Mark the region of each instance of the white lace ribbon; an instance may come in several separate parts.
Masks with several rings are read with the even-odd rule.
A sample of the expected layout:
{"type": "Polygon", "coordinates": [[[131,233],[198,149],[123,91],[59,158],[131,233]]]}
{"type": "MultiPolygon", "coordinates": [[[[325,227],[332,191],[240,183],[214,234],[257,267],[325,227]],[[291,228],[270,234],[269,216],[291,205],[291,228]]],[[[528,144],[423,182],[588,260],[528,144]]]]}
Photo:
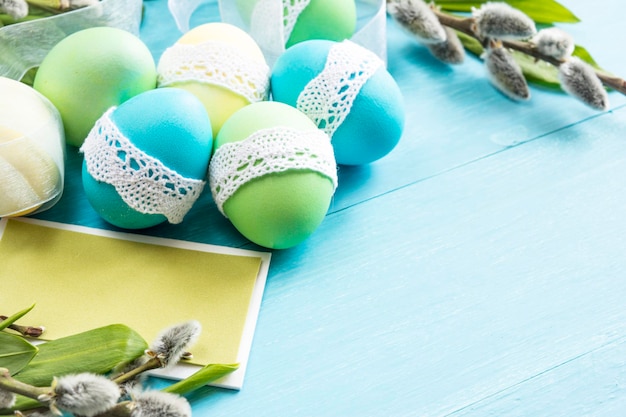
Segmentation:
{"type": "Polygon", "coordinates": [[[284,38],[286,42],[290,37],[294,27],[299,17],[302,12],[309,4],[311,0],[282,0],[283,8],[285,12],[284,21],[284,38]]]}
{"type": "Polygon", "coordinates": [[[219,147],[211,159],[209,171],[209,183],[214,200],[220,212],[226,216],[223,210],[223,204],[243,185],[253,179],[272,173],[277,173],[289,170],[309,170],[317,172],[329,178],[336,189],[337,185],[337,169],[332,146],[328,136],[319,129],[304,131],[286,127],[276,127],[257,131],[242,141],[227,143],[219,147]]]}
{"type": "Polygon", "coordinates": [[[95,180],[112,185],[126,204],[140,213],[164,215],[170,223],[177,224],[181,222],[186,214],[200,195],[205,185],[205,181],[187,178],[166,167],[158,160],[148,155],[134,146],[119,130],[109,116],[115,108],[111,108],[98,120],[80,149],[84,154],[87,171],[95,180]]]}
{"type": "Polygon", "coordinates": [[[198,44],[186,44],[178,43],[164,51],[159,61],[158,68],[158,83],[160,87],[167,86],[173,83],[193,81],[203,83],[218,85],[234,92],[245,98],[251,103],[266,100],[268,96],[270,71],[269,66],[265,63],[246,56],[231,46],[222,42],[208,41],[198,44]]]}
{"type": "MultiPolygon", "coordinates": [[[[257,42],[262,47],[266,45],[280,45],[280,48],[284,49],[285,45],[289,39],[300,15],[309,4],[311,0],[257,0],[250,17],[249,33],[257,42]]],[[[225,21],[229,21],[228,16],[222,16],[225,21]]]]}
{"type": "Polygon", "coordinates": [[[297,99],[297,108],[311,118],[318,127],[326,132],[331,139],[338,127],[344,122],[352,107],[353,103],[363,86],[379,68],[384,66],[383,61],[373,52],[350,41],[343,41],[332,46],[330,50],[323,70],[307,84],[297,99]]]}

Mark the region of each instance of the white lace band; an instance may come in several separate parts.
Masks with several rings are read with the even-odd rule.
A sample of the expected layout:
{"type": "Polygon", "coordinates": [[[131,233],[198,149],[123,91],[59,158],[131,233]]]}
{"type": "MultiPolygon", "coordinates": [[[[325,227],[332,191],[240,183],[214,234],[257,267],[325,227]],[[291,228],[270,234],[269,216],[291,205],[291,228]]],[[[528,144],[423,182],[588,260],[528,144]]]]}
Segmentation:
{"type": "Polygon", "coordinates": [[[363,86],[380,67],[384,66],[383,61],[373,52],[350,41],[346,40],[332,46],[329,52],[324,69],[308,83],[298,97],[296,105],[298,109],[308,115],[320,129],[324,130],[331,138],[350,112],[354,101],[363,86]]]}
{"type": "Polygon", "coordinates": [[[158,68],[158,86],[163,87],[174,83],[192,81],[220,86],[232,91],[247,99],[251,103],[266,100],[268,96],[270,69],[264,61],[255,60],[242,54],[234,48],[222,42],[209,41],[199,44],[184,44],[178,43],[164,51],[159,61],[158,68]]]}
{"type": "Polygon", "coordinates": [[[287,42],[300,15],[303,11],[309,4],[311,0],[283,0],[283,7],[285,11],[284,22],[284,36],[285,42],[287,42]]]}
{"type": "Polygon", "coordinates": [[[158,160],[137,149],[119,130],[110,117],[113,108],[107,111],[96,123],[80,149],[84,154],[87,171],[94,179],[114,186],[123,201],[136,211],[147,214],[163,214],[170,223],[177,224],[181,222],[186,214],[200,195],[205,185],[205,181],[186,178],[166,167],[158,160]]]}
{"type": "Polygon", "coordinates": [[[212,194],[220,212],[226,216],[223,210],[223,204],[243,185],[253,179],[272,173],[283,172],[289,170],[309,170],[317,172],[329,178],[335,189],[337,185],[337,170],[332,146],[328,137],[325,133],[318,129],[306,131],[302,131],[286,127],[276,127],[257,131],[242,141],[227,143],[219,147],[212,157],[209,170],[209,181],[212,194]]]}

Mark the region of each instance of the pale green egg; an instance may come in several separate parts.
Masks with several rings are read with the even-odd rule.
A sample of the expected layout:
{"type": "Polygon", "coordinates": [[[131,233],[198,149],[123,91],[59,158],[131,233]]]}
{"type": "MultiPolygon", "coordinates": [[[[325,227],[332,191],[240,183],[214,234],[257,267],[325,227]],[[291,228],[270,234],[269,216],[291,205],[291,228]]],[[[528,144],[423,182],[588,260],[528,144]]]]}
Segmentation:
{"type": "Polygon", "coordinates": [[[95,27],[76,32],[59,42],[46,56],[37,72],[33,87],[48,98],[58,109],[63,120],[67,143],[74,146],[80,146],[98,118],[109,108],[120,104],[138,94],[156,87],[156,70],[154,60],[148,48],[140,39],[128,32],[113,27],[95,27]]]}
{"type": "MultiPolygon", "coordinates": [[[[238,231],[251,241],[261,246],[274,249],[282,249],[292,247],[307,239],[319,226],[327,213],[334,191],[334,183],[326,174],[310,169],[290,169],[282,172],[269,172],[242,185],[234,193],[223,205],[224,212],[238,231]]],[[[214,153],[226,144],[244,141],[257,132],[275,128],[288,128],[296,130],[301,134],[319,131],[316,127],[305,115],[294,108],[277,102],[262,102],[250,105],[238,111],[223,126],[214,143],[214,153]]],[[[332,166],[336,171],[336,165],[333,157],[332,166]]],[[[328,140],[327,136],[322,136],[320,140],[328,140]]],[[[287,143],[286,147],[293,146],[287,143]]]]}

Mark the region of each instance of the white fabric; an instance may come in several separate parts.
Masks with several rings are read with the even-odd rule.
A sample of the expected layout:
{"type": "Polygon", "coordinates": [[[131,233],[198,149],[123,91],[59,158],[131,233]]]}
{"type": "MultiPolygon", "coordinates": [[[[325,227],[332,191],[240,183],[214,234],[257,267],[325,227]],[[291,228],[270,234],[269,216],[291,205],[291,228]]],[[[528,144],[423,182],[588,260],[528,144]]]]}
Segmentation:
{"type": "Polygon", "coordinates": [[[122,29],[138,35],[141,20],[142,6],[142,0],[103,0],[98,3],[78,10],[49,17],[0,27],[0,76],[20,80],[30,68],[39,66],[50,50],[60,41],[70,34],[87,28],[99,26],[110,26],[122,29]]]}
{"type": "Polygon", "coordinates": [[[211,159],[209,171],[209,183],[214,200],[220,212],[226,216],[223,210],[223,205],[241,186],[254,179],[272,173],[283,172],[289,170],[309,170],[317,172],[329,178],[336,189],[337,185],[337,169],[332,146],[327,135],[318,129],[303,131],[285,127],[276,127],[257,131],[242,141],[227,143],[219,147],[211,159]]]}
{"type": "Polygon", "coordinates": [[[168,8],[170,12],[174,18],[177,25],[180,31],[184,33],[189,31],[189,24],[191,17],[193,13],[205,0],[168,0],[168,8]]]}
{"type": "MultiPolygon", "coordinates": [[[[236,1],[232,0],[219,0],[220,17],[223,22],[233,24],[250,33],[262,49],[268,63],[272,65],[279,56],[284,52],[288,33],[284,25],[283,0],[258,0],[254,12],[257,17],[253,17],[250,22],[245,20],[241,14],[236,1]]],[[[356,0],[358,18],[357,23],[357,31],[350,40],[376,53],[385,63],[387,59],[386,42],[386,0],[356,0]]],[[[182,32],[187,32],[189,25],[189,18],[193,12],[199,5],[211,0],[169,0],[170,10],[182,32]]],[[[295,16],[296,12],[291,13],[295,16]]]]}
{"type": "Polygon", "coordinates": [[[350,41],[343,41],[332,46],[329,52],[324,69],[306,85],[297,100],[297,108],[308,116],[320,129],[324,130],[327,135],[332,138],[338,127],[343,123],[350,112],[352,104],[364,85],[378,69],[384,66],[380,58],[372,52],[350,41]]]}
{"type": "Polygon", "coordinates": [[[162,214],[173,224],[181,223],[186,214],[200,195],[205,185],[205,181],[186,178],[166,167],[158,160],[148,155],[134,146],[119,130],[110,118],[111,108],[98,120],[80,149],[84,154],[87,171],[95,180],[112,185],[126,204],[137,211],[146,214],[162,214]]]}
{"type": "Polygon", "coordinates": [[[173,83],[193,81],[221,86],[242,96],[252,103],[267,99],[269,88],[270,69],[264,61],[255,60],[241,53],[226,43],[214,41],[208,41],[198,44],[186,44],[178,43],[165,50],[159,61],[158,68],[158,85],[162,87],[173,83]]]}
{"type": "Polygon", "coordinates": [[[282,0],[284,12],[284,38],[286,42],[289,38],[297,21],[299,16],[302,12],[309,4],[311,0],[282,0]]]}

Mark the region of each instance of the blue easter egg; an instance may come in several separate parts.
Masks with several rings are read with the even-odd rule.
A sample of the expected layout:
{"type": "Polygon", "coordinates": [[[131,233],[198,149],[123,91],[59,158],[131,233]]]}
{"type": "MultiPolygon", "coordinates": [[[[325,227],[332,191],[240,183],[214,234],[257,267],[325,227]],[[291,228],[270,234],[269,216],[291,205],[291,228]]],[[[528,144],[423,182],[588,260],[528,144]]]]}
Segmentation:
{"type": "MultiPolygon", "coordinates": [[[[211,124],[203,105],[195,96],[184,90],[172,88],[162,88],[142,93],[121,104],[110,113],[109,119],[123,136],[138,150],[156,160],[164,167],[187,179],[202,181],[206,178],[213,142],[211,124]]],[[[141,211],[134,208],[125,201],[116,186],[132,186],[133,182],[145,181],[132,175],[105,181],[96,179],[99,175],[93,175],[89,172],[86,145],[81,148],[85,153],[82,172],[83,187],[89,202],[103,219],[116,226],[128,229],[137,229],[149,227],[165,222],[167,218],[165,214],[141,211]]],[[[98,123],[89,135],[96,135],[101,139],[106,132],[98,131],[98,123]]],[[[117,157],[124,161],[126,157],[124,152],[118,152],[117,157]]],[[[109,167],[105,164],[91,169],[105,170],[109,167]]],[[[135,173],[132,164],[126,172],[135,173]]],[[[137,199],[147,198],[138,194],[137,199]]],[[[139,162],[130,161],[138,167],[139,162]]]]}
{"type": "MultiPolygon", "coordinates": [[[[337,163],[345,165],[359,165],[376,161],[389,153],[398,143],[403,131],[405,115],[403,97],[397,84],[384,65],[380,65],[360,88],[345,119],[334,132],[331,137],[337,163]]],[[[273,69],[271,79],[271,90],[273,99],[295,107],[298,107],[298,98],[308,84],[322,73],[327,65],[330,50],[337,42],[322,40],[310,40],[294,45],[278,58],[273,69]]],[[[338,73],[334,78],[339,79],[344,74],[338,73]]],[[[345,65],[340,68],[346,71],[345,65]]],[[[305,111],[312,118],[312,114],[305,111]]]]}

